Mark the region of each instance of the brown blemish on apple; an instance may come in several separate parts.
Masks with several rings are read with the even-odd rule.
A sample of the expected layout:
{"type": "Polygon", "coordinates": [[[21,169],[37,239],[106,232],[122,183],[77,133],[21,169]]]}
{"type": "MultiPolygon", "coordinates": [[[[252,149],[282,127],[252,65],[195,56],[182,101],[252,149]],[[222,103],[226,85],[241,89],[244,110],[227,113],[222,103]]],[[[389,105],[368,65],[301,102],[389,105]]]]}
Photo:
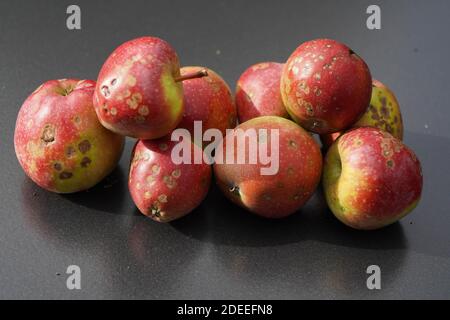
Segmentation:
{"type": "Polygon", "coordinates": [[[73,119],[73,122],[76,123],[74,124],[78,126],[81,122],[81,118],[79,116],[75,116],[73,119]]]}
{"type": "Polygon", "coordinates": [[[54,169],[58,171],[62,170],[62,166],[59,162],[55,162],[53,166],[54,169]]]}
{"type": "Polygon", "coordinates": [[[127,81],[127,84],[131,87],[135,86],[137,81],[135,77],[131,75],[128,75],[127,78],[126,83],[127,81]]]}
{"type": "Polygon", "coordinates": [[[112,107],[110,111],[110,114],[113,116],[117,115],[117,109],[113,107],[112,107]]]}
{"type": "Polygon", "coordinates": [[[297,143],[293,140],[289,140],[289,147],[296,149],[297,147],[297,143]]]}
{"type": "Polygon", "coordinates": [[[159,174],[161,169],[161,167],[159,165],[155,164],[152,167],[152,175],[155,176],[159,174]]]}
{"type": "Polygon", "coordinates": [[[68,158],[72,158],[76,153],[76,151],[74,147],[72,146],[68,146],[66,150],[66,157],[68,158]]]}
{"type": "Polygon", "coordinates": [[[110,96],[110,91],[108,86],[107,85],[103,85],[101,88],[101,91],[104,97],[106,98],[110,96]]]}
{"type": "Polygon", "coordinates": [[[55,128],[53,125],[49,124],[45,125],[43,130],[42,132],[41,139],[45,146],[55,141],[55,128]]]}
{"type": "Polygon", "coordinates": [[[136,109],[141,101],[142,101],[142,97],[141,93],[137,92],[136,92],[132,94],[130,98],[126,100],[127,105],[132,109],[136,109]]]}
{"type": "Polygon", "coordinates": [[[392,159],[388,159],[386,163],[389,168],[393,168],[394,164],[394,161],[392,159]]]}
{"type": "Polygon", "coordinates": [[[167,144],[163,143],[159,144],[159,149],[162,151],[166,151],[168,148],[167,144]]]}
{"type": "Polygon", "coordinates": [[[60,173],[59,176],[60,179],[63,180],[71,178],[73,175],[72,173],[67,171],[64,171],[60,173]]]}
{"type": "Polygon", "coordinates": [[[166,203],[168,202],[167,195],[163,194],[162,194],[158,196],[158,201],[162,203],[166,203]]]}
{"type": "Polygon", "coordinates": [[[176,186],[176,182],[172,176],[166,175],[163,177],[163,181],[168,188],[171,189],[175,187],[176,186]]]}
{"type": "Polygon", "coordinates": [[[153,203],[148,210],[152,218],[160,218],[161,214],[160,216],[161,212],[159,207],[159,203],[157,201],[153,203]]]}
{"type": "Polygon", "coordinates": [[[236,196],[240,196],[240,189],[238,185],[234,184],[229,188],[229,192],[236,196]]]}
{"type": "Polygon", "coordinates": [[[155,176],[151,175],[147,176],[146,180],[147,184],[151,186],[152,185],[156,182],[156,180],[155,176]]]}
{"type": "Polygon", "coordinates": [[[178,179],[181,175],[181,171],[180,169],[176,169],[170,174],[176,179],[178,179]]]}
{"type": "Polygon", "coordinates": [[[84,157],[81,162],[81,164],[80,162],[81,167],[85,168],[93,161],[88,157],[84,157]]]}
{"type": "Polygon", "coordinates": [[[308,116],[312,116],[314,115],[314,111],[311,103],[307,102],[305,105],[306,112],[308,116]]]}
{"type": "Polygon", "coordinates": [[[144,198],[146,199],[150,199],[151,195],[151,192],[150,191],[146,191],[144,194],[144,198]]]}
{"type": "Polygon", "coordinates": [[[264,200],[269,201],[272,199],[271,195],[267,194],[266,194],[263,196],[264,200]]]}
{"type": "Polygon", "coordinates": [[[288,167],[287,171],[288,175],[292,175],[294,173],[294,169],[292,167],[288,167]]]}
{"type": "Polygon", "coordinates": [[[140,108],[139,106],[138,112],[140,115],[145,116],[149,114],[149,111],[148,106],[144,105],[143,104],[140,108]]]}
{"type": "Polygon", "coordinates": [[[145,121],[145,117],[141,115],[138,115],[134,118],[137,123],[144,123],[145,121]]]}
{"type": "Polygon", "coordinates": [[[111,80],[110,84],[113,86],[116,84],[117,80],[116,78],[115,78],[111,80]]]}
{"type": "Polygon", "coordinates": [[[308,86],[305,81],[302,81],[298,83],[297,88],[297,93],[300,90],[304,92],[305,94],[309,94],[309,90],[310,91],[308,86]]]}
{"type": "Polygon", "coordinates": [[[317,87],[316,86],[313,90],[316,96],[320,96],[321,94],[321,89],[320,89],[317,87]]]}
{"type": "Polygon", "coordinates": [[[78,145],[78,148],[81,153],[84,154],[89,151],[91,147],[91,143],[87,140],[85,140],[81,141],[78,145]]]}

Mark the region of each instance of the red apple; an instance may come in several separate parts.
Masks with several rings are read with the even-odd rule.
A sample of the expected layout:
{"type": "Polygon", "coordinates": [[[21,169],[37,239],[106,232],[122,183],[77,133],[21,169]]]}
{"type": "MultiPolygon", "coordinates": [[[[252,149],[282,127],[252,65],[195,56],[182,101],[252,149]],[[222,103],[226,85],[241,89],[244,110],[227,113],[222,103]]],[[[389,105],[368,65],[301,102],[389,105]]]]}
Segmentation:
{"type": "Polygon", "coordinates": [[[235,100],[240,124],[253,118],[261,116],[278,116],[288,118],[289,116],[283,103],[280,91],[280,80],[284,64],[273,62],[266,62],[256,64],[248,68],[240,77],[237,83],[235,100]]]}
{"type": "Polygon", "coordinates": [[[87,80],[63,79],[48,81],[35,90],[24,102],[19,112],[15,129],[14,144],[17,157],[25,173],[38,185],[50,191],[61,193],[69,193],[88,189],[96,184],[112,171],[119,161],[124,146],[124,138],[106,129],[100,124],[92,104],[92,99],[95,85],[95,81],[87,80]]]}
{"type": "Polygon", "coordinates": [[[306,42],[301,45],[292,53],[284,67],[281,80],[281,93],[283,101],[291,117],[304,128],[310,131],[321,134],[337,132],[350,126],[361,117],[369,105],[371,94],[371,77],[369,69],[365,62],[347,46],[334,40],[324,39],[320,39],[306,42]]]}
{"type": "MultiPolygon", "coordinates": [[[[172,159],[172,150],[178,144],[167,137],[155,140],[139,140],[136,144],[132,154],[129,177],[129,190],[133,200],[140,211],[145,215],[159,222],[168,222],[180,218],[193,210],[202,202],[208,191],[211,179],[211,166],[203,162],[198,164],[192,163],[186,163],[176,164],[172,159]]],[[[199,152],[203,155],[203,150],[198,146],[187,140],[189,144],[188,148],[192,154],[199,152]]]]}
{"type": "Polygon", "coordinates": [[[144,139],[152,139],[161,137],[167,134],[175,128],[181,120],[183,112],[183,93],[181,81],[187,78],[202,76],[203,72],[197,74],[180,77],[179,61],[176,52],[168,43],[161,39],[153,37],[142,37],[127,42],[118,47],[107,59],[100,71],[94,96],[94,105],[100,121],[106,128],[123,135],[144,139]]]}
{"type": "Polygon", "coordinates": [[[383,130],[369,127],[362,127],[350,131],[342,135],[330,148],[325,159],[323,178],[323,185],[327,202],[331,210],[338,219],[349,226],[358,229],[376,229],[393,223],[408,214],[419,202],[423,183],[420,163],[413,151],[406,146],[398,139],[383,130]]]}
{"type": "Polygon", "coordinates": [[[322,165],[322,156],[318,145],[306,131],[293,122],[284,118],[272,116],[265,116],[252,119],[239,125],[222,140],[216,149],[214,172],[218,186],[228,199],[254,213],[269,218],[279,218],[287,216],[297,211],[312,195],[320,180],[322,165]],[[251,157],[260,153],[265,148],[272,159],[273,163],[264,164],[260,156],[251,164],[251,157]],[[257,137],[252,141],[248,138],[240,146],[238,142],[243,133],[250,135],[253,131],[257,137]],[[278,162],[275,170],[271,174],[263,173],[262,168],[268,169],[275,161],[278,156],[278,162]],[[237,162],[239,153],[242,153],[246,161],[237,162]],[[235,161],[226,161],[228,153],[235,161]],[[278,131],[278,137],[272,134],[278,131]],[[234,146],[230,146],[233,141],[234,146]]]}
{"type": "MultiPolygon", "coordinates": [[[[402,117],[399,104],[393,92],[389,88],[379,81],[373,79],[372,84],[372,93],[369,107],[363,115],[356,123],[352,125],[352,128],[368,126],[378,128],[388,132],[398,139],[402,140],[403,136],[403,126],[402,117]]],[[[335,133],[330,134],[320,135],[320,138],[325,148],[327,148],[344,132],[340,131],[335,133]]]]}
{"type": "Polygon", "coordinates": [[[184,99],[185,107],[183,117],[178,127],[188,129],[192,137],[194,136],[194,121],[201,121],[203,131],[213,128],[220,130],[224,137],[227,129],[235,127],[237,119],[236,108],[229,88],[225,81],[213,70],[197,66],[189,66],[181,68],[181,76],[195,74],[205,69],[207,76],[200,78],[192,79],[183,81],[184,99]]]}

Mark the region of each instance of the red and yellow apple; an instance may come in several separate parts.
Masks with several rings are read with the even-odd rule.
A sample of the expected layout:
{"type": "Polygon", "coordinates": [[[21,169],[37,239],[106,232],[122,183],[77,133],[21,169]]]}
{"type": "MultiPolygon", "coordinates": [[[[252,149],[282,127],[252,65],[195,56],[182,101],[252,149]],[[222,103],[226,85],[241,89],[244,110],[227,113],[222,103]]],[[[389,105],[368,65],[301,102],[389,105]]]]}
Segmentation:
{"type": "Polygon", "coordinates": [[[283,101],[291,118],[307,130],[321,134],[337,132],[347,128],[357,121],[368,108],[371,95],[371,75],[368,67],[364,60],[344,44],[328,39],[319,39],[302,43],[291,55],[284,66],[281,79],[281,93],[283,101]]]}
{"type": "MultiPolygon", "coordinates": [[[[387,131],[395,137],[401,140],[403,139],[403,126],[402,117],[399,104],[393,92],[389,88],[379,81],[373,79],[372,84],[372,93],[369,107],[363,115],[356,123],[352,125],[352,128],[368,126],[378,128],[387,131]]],[[[344,132],[338,132],[330,134],[320,135],[320,138],[325,148],[327,148],[344,132]]]]}
{"type": "MultiPolygon", "coordinates": [[[[197,207],[205,197],[209,189],[212,171],[211,166],[202,161],[201,163],[182,163],[178,164],[172,160],[172,151],[177,143],[170,140],[170,135],[160,139],[152,140],[139,140],[136,144],[132,153],[129,176],[129,190],[133,200],[141,213],[159,222],[168,222],[186,215],[197,207]]],[[[203,155],[203,149],[188,140],[180,143],[189,143],[188,149],[192,155],[198,152],[203,155]]]]}
{"type": "Polygon", "coordinates": [[[53,192],[64,193],[76,192],[90,188],[99,182],[113,170],[119,161],[124,146],[124,138],[104,128],[99,122],[92,103],[95,82],[90,80],[61,79],[48,81],[36,89],[24,102],[19,112],[15,127],[14,144],[17,157],[25,173],[36,183],[43,188],[53,192]]]}
{"type": "Polygon", "coordinates": [[[142,139],[152,139],[161,137],[172,131],[181,120],[183,112],[183,96],[182,81],[189,78],[203,76],[203,71],[193,75],[180,76],[180,68],[178,56],[174,50],[168,43],[161,39],[153,37],[141,37],[124,43],[116,49],[107,59],[100,71],[94,96],[94,106],[101,123],[110,130],[119,134],[142,139]]]}
{"type": "Polygon", "coordinates": [[[240,124],[255,117],[264,116],[277,116],[289,118],[288,114],[282,100],[280,90],[280,80],[284,64],[273,62],[264,62],[253,65],[243,72],[237,82],[235,100],[240,124]]]}
{"type": "Polygon", "coordinates": [[[349,226],[358,229],[377,229],[393,223],[405,216],[416,206],[420,199],[423,181],[420,163],[413,151],[406,146],[398,139],[385,131],[375,128],[363,127],[351,130],[340,137],[329,149],[324,162],[323,181],[323,187],[328,205],[333,213],[340,221],[349,226]]]}
{"type": "Polygon", "coordinates": [[[221,134],[225,135],[227,129],[235,128],[237,120],[236,107],[233,100],[229,86],[217,73],[210,69],[197,66],[188,66],[181,68],[181,75],[197,74],[203,70],[208,74],[203,77],[183,81],[184,101],[185,106],[184,110],[183,117],[178,127],[188,129],[192,137],[194,136],[194,121],[201,121],[203,131],[213,128],[220,130],[221,134]]]}
{"type": "Polygon", "coordinates": [[[239,125],[222,140],[216,149],[214,169],[214,174],[218,185],[226,197],[238,205],[260,216],[271,218],[278,218],[285,217],[297,211],[310,198],[320,181],[322,166],[322,156],[318,145],[305,130],[292,121],[284,118],[272,116],[254,118],[239,125]],[[276,170],[270,174],[263,174],[262,168],[267,168],[273,164],[262,160],[261,156],[261,150],[268,150],[267,154],[274,163],[278,159],[276,170]],[[256,138],[252,140],[244,137],[250,136],[253,131],[256,138]],[[251,156],[260,155],[252,163],[251,156]],[[243,161],[239,163],[238,159],[241,152],[243,161]],[[239,139],[243,139],[244,143],[239,144],[239,139]]]}

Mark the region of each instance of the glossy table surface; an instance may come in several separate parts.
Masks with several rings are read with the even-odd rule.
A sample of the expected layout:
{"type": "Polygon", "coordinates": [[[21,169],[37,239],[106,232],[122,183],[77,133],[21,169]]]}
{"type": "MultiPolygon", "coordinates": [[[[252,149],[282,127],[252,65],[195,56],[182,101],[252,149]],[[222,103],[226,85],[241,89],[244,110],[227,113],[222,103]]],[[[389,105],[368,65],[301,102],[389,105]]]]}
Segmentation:
{"type": "Polygon", "coordinates": [[[66,28],[66,1],[1,1],[0,6],[0,113],[1,142],[0,225],[0,298],[94,299],[99,298],[193,298],[284,299],[315,298],[450,298],[450,145],[449,70],[450,44],[448,40],[450,1],[378,1],[382,14],[382,29],[373,31],[366,28],[368,1],[180,1],[77,1],[82,13],[82,30],[71,31],[66,28]],[[233,88],[240,73],[253,63],[264,61],[284,61],[300,42],[319,37],[331,37],[346,43],[367,61],[374,77],[392,87],[401,104],[406,131],[404,141],[415,150],[423,165],[424,183],[423,197],[418,207],[400,222],[379,231],[369,232],[354,231],[338,222],[327,208],[321,190],[298,213],[284,220],[272,221],[258,218],[229,203],[214,186],[202,205],[187,217],[170,224],[159,224],[138,214],[127,191],[127,169],[133,141],[129,138],[119,167],[104,181],[90,191],[71,195],[52,194],[42,190],[25,177],[15,157],[13,143],[15,119],[22,102],[39,84],[49,79],[68,78],[95,79],[105,58],[120,43],[142,35],[154,35],[164,38],[176,48],[183,65],[204,65],[216,70],[233,88]],[[382,290],[368,290],[366,268],[373,263],[381,267],[382,290]],[[66,285],[68,265],[78,265],[81,269],[81,290],[67,290],[66,285]]]}

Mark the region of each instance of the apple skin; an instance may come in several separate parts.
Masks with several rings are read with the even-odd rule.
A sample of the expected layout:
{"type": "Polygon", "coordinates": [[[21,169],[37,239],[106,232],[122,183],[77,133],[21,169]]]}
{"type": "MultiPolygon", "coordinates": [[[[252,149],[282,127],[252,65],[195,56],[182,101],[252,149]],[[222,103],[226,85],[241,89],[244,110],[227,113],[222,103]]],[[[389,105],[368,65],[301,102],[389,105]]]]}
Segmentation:
{"type": "Polygon", "coordinates": [[[235,99],[238,113],[239,122],[242,123],[253,118],[261,116],[277,116],[290,118],[283,103],[280,90],[280,80],[284,64],[273,62],[264,62],[253,65],[243,72],[237,82],[235,99]]]}
{"type": "Polygon", "coordinates": [[[323,177],[323,187],[328,205],[336,217],[345,224],[356,229],[368,230],[381,228],[397,221],[409,213],[418,204],[421,194],[423,181],[420,163],[415,154],[397,138],[379,128],[363,127],[351,130],[340,137],[330,148],[325,159],[323,177]]]}
{"type": "MultiPolygon", "coordinates": [[[[269,218],[281,218],[293,214],[310,198],[320,181],[322,166],[322,156],[318,145],[305,130],[292,121],[284,118],[272,116],[264,116],[249,120],[236,127],[231,134],[236,138],[236,130],[241,129],[245,131],[249,129],[268,129],[268,135],[266,141],[259,140],[259,146],[266,144],[270,147],[270,129],[279,129],[279,148],[270,152],[279,152],[279,171],[274,175],[261,175],[260,168],[267,167],[258,160],[256,164],[222,164],[215,162],[214,167],[214,173],[218,186],[227,198],[236,204],[258,215],[269,218]]],[[[226,155],[227,138],[224,138],[216,149],[216,159],[226,155]]],[[[235,141],[234,154],[236,156],[237,146],[235,141]]],[[[248,157],[248,142],[246,146],[246,157],[248,157]]]]}
{"type": "Polygon", "coordinates": [[[330,39],[319,39],[303,43],[294,51],[285,64],[281,79],[281,95],[287,110],[292,119],[306,129],[315,133],[323,134],[336,132],[347,128],[357,121],[368,108],[371,95],[371,76],[368,65],[346,45],[330,39]]]}
{"type": "Polygon", "coordinates": [[[188,129],[193,138],[194,132],[194,121],[202,121],[202,126],[203,132],[211,128],[215,128],[220,130],[224,137],[226,130],[236,127],[237,117],[237,113],[230,89],[226,82],[214,71],[205,67],[195,66],[187,66],[180,69],[182,75],[195,73],[202,70],[206,70],[208,75],[201,78],[190,79],[183,81],[184,101],[185,107],[183,117],[178,127],[188,129]]]}
{"type": "MultiPolygon", "coordinates": [[[[369,107],[363,115],[351,128],[368,126],[378,128],[387,131],[395,137],[401,140],[403,139],[403,122],[399,104],[393,92],[384,84],[377,80],[373,79],[372,82],[372,93],[369,107]]],[[[327,148],[344,132],[338,132],[330,134],[320,135],[320,138],[324,147],[327,148]]]]}
{"type": "Polygon", "coordinates": [[[36,89],[24,102],[19,112],[16,123],[14,139],[15,151],[20,164],[28,177],[41,187],[52,192],[63,193],[71,193],[87,189],[95,185],[110,173],[116,166],[122,154],[125,138],[104,128],[99,122],[92,104],[92,98],[96,82],[89,80],[63,79],[47,81],[36,89]]]}
{"type": "MultiPolygon", "coordinates": [[[[128,184],[130,193],[134,202],[141,213],[159,222],[169,222],[184,216],[196,208],[206,196],[210,186],[212,171],[211,166],[203,162],[199,164],[176,164],[172,161],[171,152],[176,143],[170,140],[170,135],[160,139],[152,140],[138,140],[132,152],[128,184]]],[[[197,147],[202,152],[200,147],[189,141],[193,155],[197,147]]]]}
{"type": "Polygon", "coordinates": [[[100,71],[94,96],[94,105],[101,123],[107,128],[114,132],[124,135],[141,139],[152,139],[161,137],[167,134],[175,128],[181,120],[183,112],[183,94],[182,83],[174,81],[180,74],[179,60],[175,51],[168,43],[161,39],[153,37],[141,37],[124,43],[116,49],[107,59],[100,71]]]}

